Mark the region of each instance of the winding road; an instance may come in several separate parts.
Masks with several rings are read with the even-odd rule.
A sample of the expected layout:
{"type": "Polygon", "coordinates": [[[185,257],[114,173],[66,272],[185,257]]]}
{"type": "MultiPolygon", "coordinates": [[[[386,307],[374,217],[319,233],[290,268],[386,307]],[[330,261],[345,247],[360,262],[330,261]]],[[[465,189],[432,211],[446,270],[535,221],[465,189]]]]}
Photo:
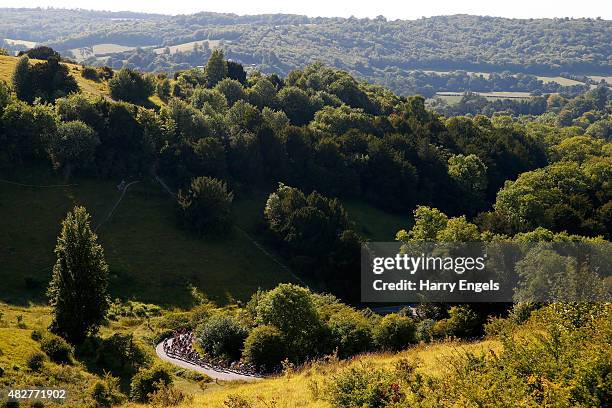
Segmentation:
{"type": "Polygon", "coordinates": [[[156,353],[160,359],[180,367],[190,369],[207,375],[215,379],[225,381],[257,381],[263,379],[260,377],[252,376],[243,374],[239,374],[228,370],[224,370],[220,368],[206,368],[187,361],[171,357],[163,349],[163,341],[156,346],[156,353]]]}

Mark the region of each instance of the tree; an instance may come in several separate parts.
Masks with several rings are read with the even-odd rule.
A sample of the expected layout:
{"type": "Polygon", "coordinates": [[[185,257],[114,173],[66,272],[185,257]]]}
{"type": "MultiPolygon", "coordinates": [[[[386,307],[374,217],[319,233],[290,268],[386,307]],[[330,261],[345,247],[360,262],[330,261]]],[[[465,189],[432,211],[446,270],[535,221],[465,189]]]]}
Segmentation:
{"type": "Polygon", "coordinates": [[[5,109],[2,116],[3,132],[0,132],[0,141],[3,147],[0,151],[0,156],[7,155],[12,162],[16,163],[44,159],[48,157],[47,149],[50,142],[54,137],[56,131],[57,121],[57,115],[53,106],[41,104],[29,105],[23,102],[19,101],[18,102],[9,104],[5,109]]]}
{"type": "Polygon", "coordinates": [[[446,334],[461,337],[473,336],[478,325],[479,321],[478,315],[467,305],[459,305],[457,306],[453,306],[448,310],[449,317],[446,321],[446,334]]]}
{"type": "Polygon", "coordinates": [[[179,208],[182,213],[183,219],[185,226],[200,235],[212,233],[220,233],[227,232],[228,228],[231,224],[231,203],[233,199],[233,194],[228,188],[226,183],[220,180],[208,177],[198,177],[192,180],[189,188],[185,191],[179,191],[178,198],[178,202],[179,208]]]}
{"type": "Polygon", "coordinates": [[[374,327],[374,338],[379,347],[385,350],[399,351],[405,348],[409,345],[416,342],[416,327],[414,322],[411,318],[394,313],[391,313],[382,318],[380,322],[374,327]]]}
{"type": "Polygon", "coordinates": [[[191,97],[191,103],[195,108],[202,109],[207,105],[211,108],[216,112],[222,112],[227,110],[228,104],[226,99],[224,95],[216,89],[210,89],[202,87],[196,87],[191,97]]]}
{"type": "Polygon", "coordinates": [[[450,177],[456,181],[463,196],[463,201],[468,209],[476,209],[482,205],[487,187],[487,167],[474,153],[466,156],[460,154],[451,156],[448,161],[448,173],[450,177]]]}
{"type": "Polygon", "coordinates": [[[256,320],[258,324],[271,325],[276,327],[280,330],[287,342],[287,349],[291,359],[297,363],[307,357],[316,355],[320,346],[319,337],[323,326],[309,290],[293,284],[280,284],[274,289],[264,294],[256,306],[256,320]]]}
{"type": "Polygon", "coordinates": [[[73,168],[82,169],[86,168],[93,160],[95,149],[100,143],[92,128],[80,121],[72,121],[68,122],[59,122],[55,137],[51,143],[51,157],[56,167],[64,167],[68,176],[73,168]]]}
{"type": "Polygon", "coordinates": [[[212,87],[216,86],[219,82],[228,76],[228,66],[227,62],[224,57],[223,51],[219,49],[213,50],[209,59],[206,66],[206,74],[208,86],[212,88],[212,87]]]}
{"type": "Polygon", "coordinates": [[[225,358],[233,361],[239,359],[244,342],[248,335],[247,331],[235,317],[228,315],[213,315],[197,329],[197,340],[200,346],[205,352],[208,355],[215,358],[225,358]]]}
{"type": "Polygon", "coordinates": [[[38,97],[47,102],[52,102],[56,99],[78,91],[80,90],[76,81],[69,71],[66,65],[60,63],[59,59],[55,57],[49,57],[46,62],[30,65],[28,57],[24,55],[19,60],[13,73],[12,81],[18,98],[31,104],[38,97]]]}
{"type": "Polygon", "coordinates": [[[227,102],[230,107],[240,100],[246,100],[247,96],[241,83],[233,79],[226,78],[216,83],[215,89],[225,96],[227,102]]]}
{"type": "Polygon", "coordinates": [[[286,114],[293,124],[298,126],[306,124],[312,120],[315,111],[311,105],[310,99],[307,93],[301,89],[296,87],[285,87],[277,94],[279,105],[286,114]]]}
{"type": "Polygon", "coordinates": [[[50,58],[55,58],[60,59],[60,54],[54,50],[50,47],[46,46],[39,46],[29,50],[25,53],[29,58],[43,60],[47,60],[50,58]]]}
{"type": "Polygon", "coordinates": [[[243,356],[246,362],[253,365],[259,370],[267,372],[271,372],[278,368],[287,353],[282,333],[274,326],[263,325],[253,329],[245,341],[244,346],[243,356]]]}
{"type": "Polygon", "coordinates": [[[130,398],[135,401],[140,402],[146,402],[150,399],[149,395],[152,394],[165,385],[169,385],[173,382],[171,373],[164,366],[155,366],[151,368],[142,369],[132,378],[130,386],[130,398]]]}
{"type": "Polygon", "coordinates": [[[367,319],[360,313],[350,309],[345,311],[341,311],[332,315],[328,323],[333,340],[340,358],[346,358],[370,350],[373,343],[371,326],[367,319]]]}
{"type": "Polygon", "coordinates": [[[12,77],[12,85],[18,99],[28,101],[30,100],[33,94],[32,84],[32,80],[29,65],[29,58],[25,55],[18,59],[18,61],[13,72],[12,77]]]}
{"type": "Polygon", "coordinates": [[[240,83],[245,84],[247,79],[247,75],[242,64],[229,60],[227,62],[227,76],[232,79],[239,81],[240,83]]]}
{"type": "Polygon", "coordinates": [[[125,68],[123,68],[117,72],[109,82],[109,88],[111,97],[116,100],[121,100],[137,104],[142,104],[152,95],[156,87],[151,79],[135,71],[125,68]]]}
{"type": "Polygon", "coordinates": [[[107,291],[108,283],[108,267],[104,258],[103,248],[97,243],[97,235],[91,230],[90,221],[90,216],[84,207],[76,206],[64,219],[55,250],[57,260],[53,270],[52,278],[47,293],[51,304],[53,319],[49,329],[74,344],[79,344],[89,335],[95,334],[103,321],[109,308],[109,300],[107,291]]]}

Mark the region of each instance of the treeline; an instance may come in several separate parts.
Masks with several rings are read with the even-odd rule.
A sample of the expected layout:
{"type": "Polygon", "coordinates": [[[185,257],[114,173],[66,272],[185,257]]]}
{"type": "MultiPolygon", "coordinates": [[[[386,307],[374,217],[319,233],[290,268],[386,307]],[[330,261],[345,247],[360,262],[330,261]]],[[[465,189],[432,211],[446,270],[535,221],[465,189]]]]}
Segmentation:
{"type": "MultiPolygon", "coordinates": [[[[611,69],[608,59],[609,21],[598,19],[535,19],[523,20],[461,15],[426,18],[410,21],[377,19],[335,18],[312,18],[290,15],[239,16],[228,14],[202,13],[184,16],[126,15],[60,10],[25,10],[3,9],[0,14],[5,23],[0,33],[5,38],[33,40],[53,46],[64,54],[70,49],[110,43],[136,47],[156,46],[162,47],[203,40],[218,40],[229,58],[248,65],[253,64],[263,72],[283,75],[317,61],[322,61],[366,80],[390,87],[399,93],[413,93],[414,86],[406,87],[402,80],[407,71],[416,69],[446,71],[461,70],[495,72],[509,71],[534,74],[593,73],[609,74],[611,69]]],[[[134,50],[116,58],[115,63],[138,69],[174,71],[185,67],[180,54],[154,55],[150,52],[134,50]]],[[[7,45],[11,50],[24,48],[7,45]]]]}
{"type": "Polygon", "coordinates": [[[451,157],[475,155],[487,168],[485,193],[474,208],[485,208],[505,181],[547,163],[543,149],[523,132],[481,121],[445,119],[426,110],[422,97],[400,98],[383,89],[358,82],[344,72],[317,65],[293,72],[285,79],[257,74],[246,77],[240,67],[228,64],[218,52],[209,60],[206,70],[195,69],[177,74],[176,79],[146,77],[139,82],[140,74],[122,70],[108,81],[112,96],[136,102],[142,100],[155,89],[168,103],[157,112],[134,105],[102,99],[92,100],[78,94],[57,100],[54,106],[28,105],[7,98],[3,110],[4,164],[53,157],[56,166],[104,177],[124,177],[131,173],[147,173],[153,168],[179,186],[186,186],[193,177],[204,176],[226,179],[239,189],[249,186],[272,186],[281,181],[309,192],[315,190],[328,195],[361,198],[387,210],[407,212],[418,203],[433,205],[454,213],[466,207],[468,196],[460,194],[464,183],[448,171],[451,157]],[[71,124],[71,132],[76,132],[75,121],[83,132],[62,137],[89,141],[75,146],[95,149],[58,154],[57,129],[71,124]],[[34,115],[40,120],[32,122],[20,119],[34,115]],[[37,128],[35,124],[43,122],[45,129],[37,128]]]}
{"type": "MultiPolygon", "coordinates": [[[[521,124],[506,117],[445,118],[428,111],[421,97],[399,97],[382,88],[358,82],[346,73],[317,64],[292,72],[285,78],[257,73],[247,76],[239,64],[226,61],[220,51],[214,51],[205,68],[179,72],[173,77],[144,75],[128,70],[121,70],[107,81],[113,98],[142,103],[154,92],[167,103],[157,111],[124,102],[115,102],[104,99],[92,100],[78,94],[56,100],[55,105],[27,104],[11,98],[5,87],[2,109],[3,166],[45,159],[67,174],[74,171],[99,177],[119,177],[156,171],[179,188],[187,188],[194,178],[205,176],[227,181],[232,190],[242,193],[258,186],[271,191],[280,181],[308,193],[314,190],[329,196],[363,199],[385,210],[408,213],[418,204],[432,206],[452,215],[464,213],[473,216],[491,206],[500,196],[500,188],[523,173],[543,167],[561,157],[579,166],[589,166],[591,156],[607,160],[606,129],[574,126],[559,129],[541,120],[521,124]],[[557,152],[573,148],[567,155],[557,152]],[[585,133],[594,137],[577,137],[585,133]]],[[[570,232],[585,234],[607,234],[605,209],[609,199],[591,179],[592,192],[581,193],[592,206],[570,204],[580,215],[574,226],[564,226],[552,221],[542,224],[554,229],[565,228],[570,232]],[[583,220],[599,220],[587,228],[583,220]]],[[[546,106],[557,110],[556,119],[578,116],[593,119],[605,119],[609,95],[607,88],[602,87],[569,101],[557,95],[548,97],[546,106]]],[[[14,80],[17,90],[21,77],[17,69],[14,80]]],[[[554,219],[562,220],[562,215],[549,215],[554,219]]],[[[514,226],[514,233],[524,229],[514,226]]]]}
{"type": "Polygon", "coordinates": [[[568,97],[557,94],[534,97],[524,100],[500,99],[491,100],[473,93],[466,93],[457,104],[450,104],[439,98],[429,103],[429,107],[446,116],[481,115],[489,116],[498,115],[507,115],[515,117],[522,117],[522,122],[534,122],[568,128],[564,131],[577,135],[585,133],[608,141],[612,135],[612,123],[610,117],[612,110],[610,106],[612,94],[607,86],[601,85],[596,88],[573,97],[568,97]]]}
{"type": "Polygon", "coordinates": [[[516,74],[508,72],[484,74],[461,71],[442,72],[418,71],[403,71],[391,69],[387,71],[385,78],[384,85],[403,95],[420,94],[430,99],[438,92],[495,92],[499,91],[510,92],[529,92],[534,94],[553,93],[561,93],[569,95],[575,95],[587,91],[590,87],[585,84],[580,84],[568,86],[563,86],[556,82],[544,82],[533,75],[520,73],[516,74]]]}

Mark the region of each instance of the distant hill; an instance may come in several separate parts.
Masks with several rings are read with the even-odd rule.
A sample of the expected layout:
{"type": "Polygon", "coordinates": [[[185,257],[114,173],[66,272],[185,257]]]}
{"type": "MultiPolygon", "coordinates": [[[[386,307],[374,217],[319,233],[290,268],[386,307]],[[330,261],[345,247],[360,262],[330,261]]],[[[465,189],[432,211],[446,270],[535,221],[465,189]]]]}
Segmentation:
{"type": "Polygon", "coordinates": [[[67,57],[84,59],[87,63],[104,64],[117,68],[124,66],[150,71],[174,71],[201,65],[214,47],[223,47],[227,56],[252,68],[283,74],[317,60],[348,71],[370,82],[386,85],[402,93],[402,79],[408,71],[416,69],[441,71],[458,70],[489,72],[507,71],[545,75],[557,75],[562,73],[612,75],[612,62],[608,59],[612,52],[612,21],[598,19],[532,19],[526,20],[464,15],[443,16],[406,21],[401,20],[341,18],[310,18],[305,16],[280,14],[248,16],[212,13],[172,16],[136,13],[119,13],[53,9],[0,9],[0,38],[11,39],[3,45],[11,50],[25,49],[24,40],[51,45],[67,57]]]}

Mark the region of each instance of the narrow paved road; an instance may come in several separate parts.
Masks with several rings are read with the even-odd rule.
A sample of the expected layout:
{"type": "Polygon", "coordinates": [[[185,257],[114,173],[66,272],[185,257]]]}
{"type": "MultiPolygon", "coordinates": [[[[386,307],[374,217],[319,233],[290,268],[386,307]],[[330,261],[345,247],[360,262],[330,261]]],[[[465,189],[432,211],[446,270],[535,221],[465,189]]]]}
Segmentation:
{"type": "Polygon", "coordinates": [[[163,360],[180,367],[194,370],[205,374],[215,379],[226,381],[255,381],[263,379],[258,377],[235,373],[230,371],[226,371],[221,369],[209,368],[205,368],[195,364],[168,356],[163,349],[163,341],[156,346],[156,355],[163,360]]]}

